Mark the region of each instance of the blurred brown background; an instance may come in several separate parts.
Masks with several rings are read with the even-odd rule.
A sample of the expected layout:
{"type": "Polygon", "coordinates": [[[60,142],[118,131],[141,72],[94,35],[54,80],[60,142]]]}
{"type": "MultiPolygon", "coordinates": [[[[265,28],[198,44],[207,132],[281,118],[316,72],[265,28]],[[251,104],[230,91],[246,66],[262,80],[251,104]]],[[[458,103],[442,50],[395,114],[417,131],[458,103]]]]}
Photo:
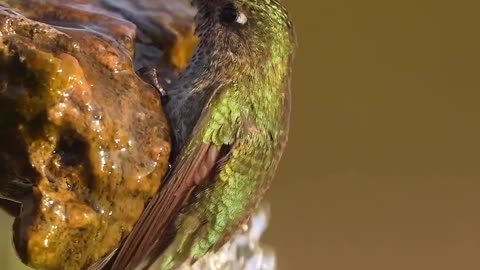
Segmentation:
{"type": "MultiPolygon", "coordinates": [[[[350,270],[476,270],[480,269],[480,181],[480,105],[480,45],[478,1],[413,0],[397,1],[363,0],[332,0],[316,1],[284,0],[296,24],[299,45],[293,83],[294,103],[290,144],[269,197],[272,204],[273,218],[266,240],[277,249],[280,270],[313,269],[350,270]]],[[[10,248],[10,235],[0,235],[2,248],[10,248]]],[[[1,215],[2,231],[9,230],[10,222],[1,215]]],[[[0,262],[8,261],[7,253],[0,251],[0,262]]],[[[15,265],[8,269],[22,269],[15,265]]]]}
{"type": "Polygon", "coordinates": [[[273,210],[273,219],[267,239],[278,249],[280,270],[309,269],[342,270],[480,270],[480,114],[480,22],[478,1],[411,0],[403,1],[358,0],[312,1],[285,0],[296,23],[299,45],[293,84],[294,102],[291,138],[288,150],[270,194],[273,210]]]}

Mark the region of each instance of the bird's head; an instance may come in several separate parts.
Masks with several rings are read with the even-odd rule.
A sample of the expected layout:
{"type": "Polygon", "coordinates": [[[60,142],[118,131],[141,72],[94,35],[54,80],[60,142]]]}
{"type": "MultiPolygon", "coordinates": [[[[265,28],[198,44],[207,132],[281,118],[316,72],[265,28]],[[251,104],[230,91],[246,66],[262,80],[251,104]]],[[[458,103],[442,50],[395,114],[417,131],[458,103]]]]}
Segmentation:
{"type": "Polygon", "coordinates": [[[201,40],[201,46],[208,48],[209,54],[217,54],[219,59],[231,62],[230,64],[241,65],[245,64],[247,66],[253,62],[257,64],[267,61],[273,57],[280,57],[289,55],[294,41],[292,25],[285,10],[277,0],[193,0],[192,4],[197,7],[198,11],[196,18],[196,31],[201,40]]]}

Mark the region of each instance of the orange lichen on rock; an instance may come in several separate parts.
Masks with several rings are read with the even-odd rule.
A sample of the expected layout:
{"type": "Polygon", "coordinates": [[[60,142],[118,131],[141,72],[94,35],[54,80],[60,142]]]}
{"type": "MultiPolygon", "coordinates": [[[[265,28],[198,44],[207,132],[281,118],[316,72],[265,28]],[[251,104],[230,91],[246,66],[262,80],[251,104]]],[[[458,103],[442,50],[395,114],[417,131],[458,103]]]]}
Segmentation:
{"type": "MultiPolygon", "coordinates": [[[[143,210],[146,203],[158,189],[167,170],[170,147],[169,131],[158,93],[150,86],[138,78],[134,72],[131,59],[133,44],[123,45],[125,41],[117,42],[86,29],[54,27],[31,20],[9,9],[0,7],[0,25],[7,26],[0,29],[0,136],[3,140],[0,144],[0,157],[14,165],[7,168],[0,168],[0,187],[17,184],[15,179],[24,179],[25,189],[33,191],[31,195],[9,193],[7,188],[1,191],[0,196],[22,202],[23,208],[14,225],[14,241],[18,252],[24,262],[37,269],[84,269],[116,248],[123,237],[129,233],[143,210]],[[22,166],[28,167],[34,171],[24,176],[22,166]],[[18,143],[18,148],[10,149],[7,144],[18,143]]],[[[130,30],[125,32],[131,43],[135,38],[131,23],[119,19],[116,23],[130,30]]]]}
{"type": "Polygon", "coordinates": [[[170,57],[170,61],[175,69],[176,72],[179,72],[185,69],[190,59],[193,55],[195,49],[199,42],[199,38],[194,34],[194,29],[189,30],[182,33],[178,33],[177,37],[177,41],[173,47],[172,46],[170,57]]]}
{"type": "Polygon", "coordinates": [[[25,263],[37,269],[85,269],[112,252],[132,229],[148,201],[158,189],[167,170],[170,151],[169,127],[163,113],[159,93],[135,74],[134,69],[145,67],[164,67],[159,73],[166,77],[185,68],[198,42],[194,32],[194,10],[186,1],[154,0],[2,0],[0,4],[0,205],[17,217],[14,224],[14,242],[18,253],[25,263]]]}

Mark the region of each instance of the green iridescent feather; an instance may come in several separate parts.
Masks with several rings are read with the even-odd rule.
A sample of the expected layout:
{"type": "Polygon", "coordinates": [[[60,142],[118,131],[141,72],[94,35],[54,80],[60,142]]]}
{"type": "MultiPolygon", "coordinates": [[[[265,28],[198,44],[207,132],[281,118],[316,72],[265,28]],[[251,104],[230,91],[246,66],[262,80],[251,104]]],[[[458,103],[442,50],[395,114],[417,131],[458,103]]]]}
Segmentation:
{"type": "Polygon", "coordinates": [[[194,261],[209,252],[218,248],[247,221],[249,216],[262,199],[273,177],[287,140],[290,110],[290,68],[295,45],[295,39],[291,23],[283,7],[276,0],[192,0],[199,10],[197,17],[197,32],[200,37],[200,43],[187,69],[173,85],[167,110],[174,132],[174,140],[180,151],[166,184],[151,201],[121,250],[112,269],[132,269],[142,263],[145,267],[151,264],[157,255],[161,255],[160,262],[163,270],[170,270],[187,260],[194,261]],[[238,14],[246,16],[247,20],[244,24],[227,23],[218,20],[225,8],[231,8],[232,2],[238,14]],[[145,258],[150,258],[149,263],[143,263],[145,258]]]}

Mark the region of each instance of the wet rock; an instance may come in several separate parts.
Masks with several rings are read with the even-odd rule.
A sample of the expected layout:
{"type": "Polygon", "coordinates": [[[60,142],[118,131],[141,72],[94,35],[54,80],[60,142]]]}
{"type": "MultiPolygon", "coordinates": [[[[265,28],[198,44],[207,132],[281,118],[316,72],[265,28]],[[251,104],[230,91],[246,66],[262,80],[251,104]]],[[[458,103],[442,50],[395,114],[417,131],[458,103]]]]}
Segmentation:
{"type": "MultiPolygon", "coordinates": [[[[150,197],[157,191],[168,168],[170,142],[168,125],[163,113],[159,95],[154,88],[141,80],[134,72],[135,67],[162,64],[178,70],[184,67],[196,41],[193,35],[192,10],[180,4],[166,5],[161,0],[157,10],[152,10],[153,1],[34,1],[0,1],[0,198],[22,203],[22,208],[14,223],[14,240],[17,251],[24,262],[37,269],[83,269],[113,251],[132,228],[150,197]],[[141,10],[156,11],[151,13],[128,14],[128,2],[141,10]]],[[[12,214],[18,214],[15,205],[7,203],[12,214]]]]}

